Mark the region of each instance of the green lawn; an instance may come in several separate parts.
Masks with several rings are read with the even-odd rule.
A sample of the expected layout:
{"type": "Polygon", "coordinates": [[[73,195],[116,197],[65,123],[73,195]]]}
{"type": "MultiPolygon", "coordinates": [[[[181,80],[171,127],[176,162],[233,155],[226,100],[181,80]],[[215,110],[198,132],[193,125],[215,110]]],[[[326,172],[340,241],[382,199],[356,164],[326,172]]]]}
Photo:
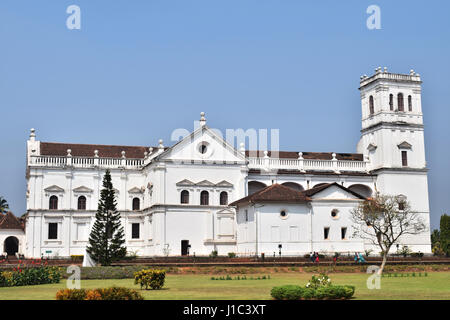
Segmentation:
{"type": "MultiPolygon", "coordinates": [[[[312,274],[304,273],[273,273],[270,280],[210,280],[211,275],[167,275],[164,289],[160,290],[141,291],[146,299],[204,299],[208,300],[219,299],[231,300],[236,299],[271,299],[270,292],[271,288],[278,285],[289,284],[305,285],[312,274]]],[[[333,283],[356,285],[355,299],[439,299],[450,300],[450,272],[434,272],[428,274],[428,277],[381,278],[381,290],[370,290],[365,286],[368,275],[359,273],[345,274],[330,274],[333,283]]],[[[57,290],[65,288],[66,281],[62,280],[59,284],[6,288],[0,288],[0,300],[15,299],[54,299],[57,290]]],[[[113,285],[134,288],[140,290],[138,286],[134,284],[133,279],[122,279],[118,280],[81,280],[82,288],[108,287],[113,285]]]]}

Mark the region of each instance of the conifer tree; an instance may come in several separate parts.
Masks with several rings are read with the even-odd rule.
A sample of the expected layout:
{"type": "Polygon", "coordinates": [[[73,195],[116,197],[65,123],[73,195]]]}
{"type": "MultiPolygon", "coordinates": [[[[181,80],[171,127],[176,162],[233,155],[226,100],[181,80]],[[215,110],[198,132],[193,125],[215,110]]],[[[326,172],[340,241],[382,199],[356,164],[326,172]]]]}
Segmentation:
{"type": "Polygon", "coordinates": [[[122,259],[126,255],[126,251],[123,226],[121,225],[120,218],[120,214],[117,210],[116,206],[115,193],[111,179],[110,171],[107,169],[103,179],[103,187],[98,205],[95,222],[91,231],[89,239],[89,244],[86,250],[93,260],[102,265],[109,265],[114,261],[122,259]]]}

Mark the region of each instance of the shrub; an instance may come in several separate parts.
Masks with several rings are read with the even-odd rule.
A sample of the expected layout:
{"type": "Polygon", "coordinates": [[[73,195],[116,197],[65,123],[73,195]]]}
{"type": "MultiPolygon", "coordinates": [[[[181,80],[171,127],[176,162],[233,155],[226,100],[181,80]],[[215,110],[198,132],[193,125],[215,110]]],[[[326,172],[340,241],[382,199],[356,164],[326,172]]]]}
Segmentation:
{"type": "Polygon", "coordinates": [[[86,297],[86,290],[84,289],[62,289],[64,290],[59,290],[56,294],[56,300],[84,300],[86,297]]]}
{"type": "Polygon", "coordinates": [[[229,258],[235,258],[236,256],[237,255],[233,252],[229,252],[228,255],[229,258]]]}
{"type": "Polygon", "coordinates": [[[313,288],[306,288],[295,285],[286,285],[272,288],[271,295],[274,299],[279,300],[298,300],[302,299],[306,300],[311,299],[350,299],[354,295],[355,287],[353,286],[338,286],[332,285],[319,287],[315,289],[313,288]]]}
{"type": "Polygon", "coordinates": [[[55,283],[59,283],[61,278],[61,272],[60,268],[56,267],[50,267],[41,265],[34,267],[29,267],[25,265],[18,265],[18,267],[13,269],[13,271],[9,272],[3,272],[0,278],[0,287],[5,286],[20,286],[33,285],[55,283]]]}
{"type": "Polygon", "coordinates": [[[84,255],[72,255],[70,256],[71,260],[72,261],[83,261],[84,255]]]}
{"type": "Polygon", "coordinates": [[[84,289],[67,289],[59,290],[56,294],[56,300],[143,300],[142,295],[135,290],[121,287],[113,287],[109,288],[101,288],[88,290],[84,289]]]}
{"type": "Polygon", "coordinates": [[[219,251],[215,250],[210,253],[210,257],[214,258],[218,256],[218,252],[219,251]]]}
{"type": "Polygon", "coordinates": [[[149,288],[154,289],[160,289],[164,286],[165,276],[166,273],[165,270],[155,270],[149,269],[145,270],[145,269],[135,273],[135,284],[140,284],[141,290],[144,286],[147,291],[149,288]]]}

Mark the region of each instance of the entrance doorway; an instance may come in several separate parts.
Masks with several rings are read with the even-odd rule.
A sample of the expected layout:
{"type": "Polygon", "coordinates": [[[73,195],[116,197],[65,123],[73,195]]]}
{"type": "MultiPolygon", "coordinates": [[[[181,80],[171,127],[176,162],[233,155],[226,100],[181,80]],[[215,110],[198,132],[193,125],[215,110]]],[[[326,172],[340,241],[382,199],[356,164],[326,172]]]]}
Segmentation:
{"type": "Polygon", "coordinates": [[[4,240],[4,252],[6,252],[8,256],[10,255],[14,256],[18,251],[19,247],[19,241],[16,237],[12,236],[9,237],[4,240]]]}
{"type": "Polygon", "coordinates": [[[181,254],[182,256],[189,255],[189,249],[190,247],[189,240],[181,240],[181,254]]]}

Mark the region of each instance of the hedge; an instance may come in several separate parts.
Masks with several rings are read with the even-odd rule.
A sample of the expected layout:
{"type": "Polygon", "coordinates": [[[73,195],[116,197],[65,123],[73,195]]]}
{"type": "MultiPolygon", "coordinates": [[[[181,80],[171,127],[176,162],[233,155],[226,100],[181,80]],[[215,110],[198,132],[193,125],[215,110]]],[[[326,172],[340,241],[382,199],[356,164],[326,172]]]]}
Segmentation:
{"type": "Polygon", "coordinates": [[[303,300],[314,299],[350,299],[354,295],[355,287],[346,285],[345,286],[335,285],[320,287],[316,289],[303,287],[296,285],[285,285],[272,288],[271,295],[274,299],[279,300],[298,300],[305,299],[303,300]]]}
{"type": "Polygon", "coordinates": [[[155,289],[160,289],[164,286],[165,276],[166,273],[165,270],[157,270],[149,269],[145,270],[145,269],[135,273],[135,284],[140,284],[141,289],[145,287],[146,290],[150,289],[148,288],[155,289]]]}
{"type": "Polygon", "coordinates": [[[100,288],[87,290],[85,289],[67,289],[59,290],[56,294],[56,300],[144,300],[141,294],[135,290],[121,287],[112,287],[110,288],[100,288]]]}

